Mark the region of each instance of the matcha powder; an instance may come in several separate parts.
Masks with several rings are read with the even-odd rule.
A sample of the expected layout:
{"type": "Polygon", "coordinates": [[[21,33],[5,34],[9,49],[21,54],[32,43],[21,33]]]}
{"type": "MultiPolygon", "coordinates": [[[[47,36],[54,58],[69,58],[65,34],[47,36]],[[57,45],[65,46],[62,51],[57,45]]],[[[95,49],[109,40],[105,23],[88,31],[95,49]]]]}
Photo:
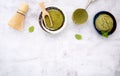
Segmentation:
{"type": "Polygon", "coordinates": [[[75,34],[75,38],[78,40],[82,40],[82,35],[78,34],[75,34]]]}
{"type": "Polygon", "coordinates": [[[30,33],[34,32],[34,26],[30,26],[28,30],[30,33]]]}

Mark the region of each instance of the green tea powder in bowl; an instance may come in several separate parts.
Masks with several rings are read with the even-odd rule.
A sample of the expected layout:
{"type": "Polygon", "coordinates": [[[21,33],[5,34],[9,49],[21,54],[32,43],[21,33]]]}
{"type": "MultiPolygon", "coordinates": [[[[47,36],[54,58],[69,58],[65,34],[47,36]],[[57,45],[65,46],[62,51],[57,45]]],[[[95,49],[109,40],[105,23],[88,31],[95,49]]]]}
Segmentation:
{"type": "Polygon", "coordinates": [[[115,31],[117,27],[117,23],[115,17],[109,12],[105,11],[101,11],[99,12],[94,16],[93,21],[94,27],[97,32],[101,35],[107,38],[110,36],[108,35],[110,35],[115,32],[115,31]]]}
{"type": "Polygon", "coordinates": [[[100,14],[96,20],[95,25],[96,23],[96,28],[100,31],[105,31],[110,32],[112,30],[113,26],[113,20],[109,15],[105,14],[101,14],[101,16],[100,14]]]}
{"type": "Polygon", "coordinates": [[[51,17],[53,23],[53,27],[50,26],[50,21],[48,17],[45,17],[47,29],[48,28],[51,30],[56,30],[60,28],[63,24],[64,20],[64,18],[60,11],[53,9],[49,10],[48,11],[51,17]]]}
{"type": "Polygon", "coordinates": [[[85,23],[88,19],[88,14],[86,10],[84,9],[78,9],[76,10],[75,10],[72,16],[72,19],[75,24],[81,24],[85,23]]]}
{"type": "Polygon", "coordinates": [[[53,25],[51,27],[51,23],[49,18],[47,17],[49,16],[45,16],[45,20],[43,20],[42,16],[42,12],[40,13],[39,20],[40,28],[41,26],[43,30],[48,33],[52,34],[56,34],[60,32],[65,28],[66,24],[66,16],[63,11],[63,10],[60,9],[56,7],[47,7],[46,9],[48,12],[51,18],[52,22],[53,25]]]}

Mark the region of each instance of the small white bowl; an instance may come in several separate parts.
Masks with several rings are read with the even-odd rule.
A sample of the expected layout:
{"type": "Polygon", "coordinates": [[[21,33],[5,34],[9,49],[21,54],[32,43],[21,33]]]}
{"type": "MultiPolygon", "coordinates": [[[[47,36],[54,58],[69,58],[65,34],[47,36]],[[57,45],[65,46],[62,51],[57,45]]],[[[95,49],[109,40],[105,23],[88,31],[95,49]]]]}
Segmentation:
{"type": "Polygon", "coordinates": [[[58,10],[63,14],[64,18],[63,26],[62,24],[61,27],[57,30],[51,30],[46,28],[43,22],[42,15],[42,11],[40,14],[39,19],[39,23],[43,30],[47,32],[52,34],[56,34],[60,32],[64,29],[66,25],[66,20],[67,22],[66,17],[66,15],[63,11],[56,7],[47,7],[46,10],[54,9],[58,10]]]}

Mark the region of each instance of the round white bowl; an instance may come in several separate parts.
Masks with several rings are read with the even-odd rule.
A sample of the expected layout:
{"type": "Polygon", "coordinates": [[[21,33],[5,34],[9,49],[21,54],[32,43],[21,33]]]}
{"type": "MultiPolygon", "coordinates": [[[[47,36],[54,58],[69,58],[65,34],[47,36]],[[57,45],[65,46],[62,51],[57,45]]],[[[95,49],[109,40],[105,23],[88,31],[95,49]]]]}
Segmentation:
{"type": "Polygon", "coordinates": [[[66,25],[66,20],[67,22],[66,17],[67,19],[65,12],[63,12],[63,10],[60,9],[56,7],[47,7],[46,10],[55,9],[59,10],[61,12],[62,12],[62,13],[64,16],[64,22],[62,26],[57,30],[53,30],[55,31],[47,29],[45,26],[43,22],[42,15],[41,17],[42,13],[41,11],[39,18],[39,23],[43,30],[47,32],[52,34],[56,34],[60,32],[64,29],[66,25]]]}

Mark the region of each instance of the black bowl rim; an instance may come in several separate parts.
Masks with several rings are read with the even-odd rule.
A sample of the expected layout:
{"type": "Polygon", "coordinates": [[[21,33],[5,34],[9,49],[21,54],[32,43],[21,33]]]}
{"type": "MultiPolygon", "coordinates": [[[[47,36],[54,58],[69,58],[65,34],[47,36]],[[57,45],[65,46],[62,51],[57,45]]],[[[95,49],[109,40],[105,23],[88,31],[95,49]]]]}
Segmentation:
{"type": "Polygon", "coordinates": [[[101,11],[97,13],[94,17],[94,23],[93,21],[94,25],[94,26],[97,32],[101,35],[102,35],[102,32],[100,31],[96,28],[96,24],[95,23],[98,16],[102,14],[106,14],[110,16],[113,20],[113,27],[111,31],[107,33],[109,34],[107,35],[110,35],[115,32],[117,25],[117,23],[115,17],[110,13],[106,11],[101,11]]]}
{"type": "MultiPolygon", "coordinates": [[[[64,24],[65,22],[65,16],[61,9],[58,8],[53,6],[49,6],[51,7],[47,7],[46,10],[54,9],[60,11],[63,16],[63,20],[64,18],[62,25],[62,26],[61,26],[57,29],[53,30],[49,29],[45,26],[45,28],[51,31],[56,31],[62,28],[64,24]]],[[[42,28],[43,30],[47,32],[43,27],[41,21],[42,20],[44,26],[44,23],[42,17],[42,12],[40,12],[39,19],[39,24],[42,28]]]]}

